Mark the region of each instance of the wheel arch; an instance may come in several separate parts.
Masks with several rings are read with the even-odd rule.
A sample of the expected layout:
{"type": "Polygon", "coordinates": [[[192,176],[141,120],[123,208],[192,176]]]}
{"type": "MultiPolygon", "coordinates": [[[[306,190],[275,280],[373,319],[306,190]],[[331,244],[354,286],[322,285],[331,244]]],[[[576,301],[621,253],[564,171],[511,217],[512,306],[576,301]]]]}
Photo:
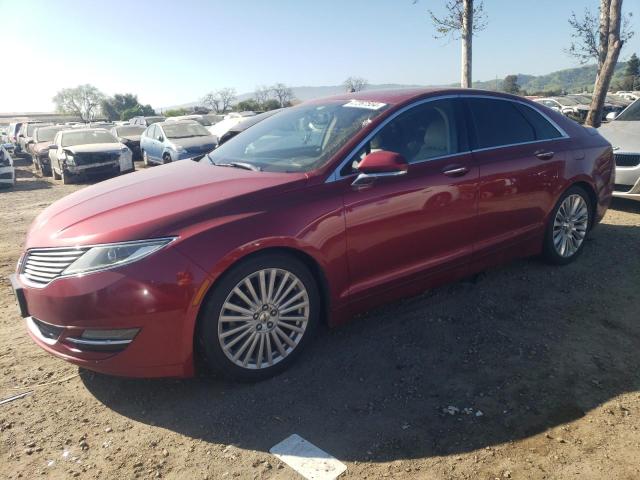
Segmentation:
{"type": "Polygon", "coordinates": [[[329,322],[331,309],[331,299],[328,281],[324,270],[318,260],[308,253],[298,248],[287,246],[270,246],[256,250],[238,258],[227,266],[221,274],[217,276],[213,282],[208,286],[197,308],[197,313],[192,333],[193,339],[193,351],[195,355],[194,361],[197,363],[200,356],[200,348],[198,340],[198,332],[202,319],[202,312],[207,301],[213,293],[215,288],[218,286],[232,268],[241,263],[249,260],[258,256],[277,253],[287,255],[295,258],[303,263],[310,271],[317,285],[321,301],[321,309],[320,316],[321,322],[328,326],[329,322]]]}
{"type": "Polygon", "coordinates": [[[592,216],[592,220],[589,229],[593,228],[595,226],[598,207],[598,198],[597,194],[593,185],[588,182],[583,180],[579,180],[567,186],[567,187],[563,192],[573,187],[579,187],[586,191],[589,198],[591,208],[592,216]]]}

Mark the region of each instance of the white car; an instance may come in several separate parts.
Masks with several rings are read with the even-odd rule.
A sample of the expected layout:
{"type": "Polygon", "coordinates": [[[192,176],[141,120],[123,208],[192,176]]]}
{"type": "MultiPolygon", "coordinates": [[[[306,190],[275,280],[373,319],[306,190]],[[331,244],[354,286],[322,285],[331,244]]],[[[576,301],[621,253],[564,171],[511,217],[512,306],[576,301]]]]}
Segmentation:
{"type": "Polygon", "coordinates": [[[248,111],[249,112],[232,112],[226,115],[223,120],[208,128],[211,133],[219,139],[233,127],[243,121],[247,118],[256,115],[256,113],[248,111]]]}
{"type": "Polygon", "coordinates": [[[640,100],[636,100],[613,120],[601,126],[597,131],[612,144],[616,166],[616,175],[614,195],[618,197],[640,200],[640,100]]]}
{"type": "Polygon", "coordinates": [[[103,129],[85,129],[64,130],[57,133],[52,144],[49,148],[49,155],[51,167],[54,178],[58,180],[62,179],[63,183],[71,183],[74,178],[81,175],[110,175],[114,176],[134,170],[132,152],[127,146],[120,142],[109,132],[103,129]]]}
{"type": "Polygon", "coordinates": [[[16,181],[15,170],[12,157],[7,150],[3,144],[0,144],[0,187],[10,187],[14,186],[16,181]]]}

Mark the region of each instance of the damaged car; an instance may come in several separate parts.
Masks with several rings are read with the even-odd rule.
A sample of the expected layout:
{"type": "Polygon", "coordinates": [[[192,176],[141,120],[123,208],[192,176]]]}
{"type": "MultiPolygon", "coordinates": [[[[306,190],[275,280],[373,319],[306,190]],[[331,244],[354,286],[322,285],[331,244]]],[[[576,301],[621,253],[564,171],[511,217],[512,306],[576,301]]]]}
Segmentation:
{"type": "Polygon", "coordinates": [[[32,158],[32,162],[36,171],[40,171],[43,176],[50,177],[52,174],[51,166],[49,156],[49,147],[53,142],[55,136],[58,132],[69,128],[62,125],[56,125],[54,126],[50,126],[40,127],[36,129],[33,135],[33,143],[30,144],[30,153],[32,158]]]}
{"type": "Polygon", "coordinates": [[[9,153],[4,144],[0,144],[0,187],[13,187],[16,181],[15,170],[12,157],[9,153]]]}
{"type": "Polygon", "coordinates": [[[79,176],[109,175],[115,176],[121,173],[133,170],[132,152],[127,146],[121,143],[110,133],[103,129],[76,129],[72,130],[64,130],[57,133],[52,144],[49,148],[50,163],[54,179],[62,180],[64,184],[72,183],[79,176]]]}
{"type": "Polygon", "coordinates": [[[146,130],[144,127],[132,125],[126,125],[122,126],[116,126],[110,130],[111,134],[120,142],[127,146],[132,152],[133,156],[133,160],[137,160],[141,159],[140,141],[142,133],[146,130]]]}

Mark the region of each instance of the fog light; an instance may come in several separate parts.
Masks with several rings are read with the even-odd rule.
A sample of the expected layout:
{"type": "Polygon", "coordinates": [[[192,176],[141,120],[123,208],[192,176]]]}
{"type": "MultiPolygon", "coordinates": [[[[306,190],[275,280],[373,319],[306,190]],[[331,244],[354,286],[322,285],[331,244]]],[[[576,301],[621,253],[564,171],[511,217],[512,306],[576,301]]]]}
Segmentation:
{"type": "Polygon", "coordinates": [[[80,337],[67,337],[65,341],[72,344],[77,348],[81,350],[96,351],[117,351],[125,349],[133,340],[139,331],[136,327],[131,329],[89,330],[84,330],[80,337]]]}
{"type": "Polygon", "coordinates": [[[132,329],[126,329],[104,330],[85,330],[80,337],[84,339],[97,340],[132,340],[140,329],[134,328],[132,329]]]}

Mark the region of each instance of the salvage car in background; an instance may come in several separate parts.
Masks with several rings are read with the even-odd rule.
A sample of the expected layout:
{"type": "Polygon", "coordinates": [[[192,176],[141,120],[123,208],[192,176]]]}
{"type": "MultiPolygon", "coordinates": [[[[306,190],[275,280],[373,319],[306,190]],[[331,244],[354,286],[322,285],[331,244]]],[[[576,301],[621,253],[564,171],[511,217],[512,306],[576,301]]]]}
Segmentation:
{"type": "Polygon", "coordinates": [[[226,115],[225,115],[224,119],[216,123],[216,124],[209,128],[209,131],[219,139],[232,128],[241,122],[247,119],[256,115],[255,112],[248,111],[250,112],[232,112],[226,115]]]}
{"type": "Polygon", "coordinates": [[[619,197],[640,200],[640,100],[636,100],[612,121],[601,125],[599,133],[613,145],[616,167],[616,183],[613,195],[619,197]]]}
{"type": "Polygon", "coordinates": [[[121,143],[110,133],[103,129],[73,129],[58,132],[49,148],[50,163],[54,179],[62,180],[64,184],[71,183],[78,175],[118,175],[122,172],[133,171],[132,152],[125,145],[121,143]]]}
{"type": "Polygon", "coordinates": [[[12,157],[7,149],[4,144],[0,144],[0,188],[14,187],[16,180],[15,170],[12,157]]]}
{"type": "Polygon", "coordinates": [[[132,152],[133,156],[133,160],[138,160],[142,158],[140,147],[140,142],[141,136],[145,129],[144,127],[136,125],[124,125],[122,126],[117,126],[111,129],[110,132],[120,142],[127,146],[132,152]]]}
{"type": "Polygon", "coordinates": [[[34,130],[33,142],[30,147],[30,151],[32,158],[32,162],[36,170],[40,171],[42,175],[48,177],[52,175],[49,153],[49,147],[53,142],[55,135],[59,132],[68,128],[67,126],[61,125],[56,125],[52,126],[41,126],[34,130]]]}
{"type": "Polygon", "coordinates": [[[591,106],[583,104],[577,100],[566,96],[562,97],[558,96],[559,97],[552,97],[536,99],[535,101],[555,110],[580,123],[584,123],[591,106]]]}
{"type": "MultiPolygon", "coordinates": [[[[515,96],[464,89],[412,89],[357,93],[312,101],[290,108],[258,123],[197,162],[178,162],[85,188],[48,206],[34,221],[12,281],[29,334],[47,352],[91,370],[128,376],[192,376],[199,353],[211,368],[235,379],[262,380],[288,367],[310,343],[320,322],[338,325],[356,313],[474,273],[511,259],[540,254],[552,264],[567,264],[580,257],[588,231],[602,219],[610,202],[615,179],[612,146],[600,135],[543,106],[515,96]]],[[[174,127],[193,126],[177,122],[174,127]]]]}
{"type": "Polygon", "coordinates": [[[166,121],[154,124],[147,128],[141,137],[140,146],[145,165],[156,164],[164,164],[179,160],[198,160],[216,147],[217,138],[198,122],[194,121],[182,121],[170,122],[166,121]]]}
{"type": "Polygon", "coordinates": [[[254,125],[268,118],[283,110],[281,109],[276,109],[270,111],[264,112],[247,118],[241,121],[227,130],[218,140],[218,147],[232,138],[254,125]]]}
{"type": "Polygon", "coordinates": [[[28,121],[23,123],[20,130],[18,134],[18,140],[20,151],[25,153],[30,154],[28,147],[33,141],[32,136],[35,129],[41,126],[45,126],[52,125],[51,123],[45,123],[41,121],[28,121]]]}
{"type": "Polygon", "coordinates": [[[136,125],[141,126],[145,128],[155,123],[161,122],[165,121],[166,118],[162,116],[137,116],[130,119],[129,122],[130,125],[136,125]]]}

